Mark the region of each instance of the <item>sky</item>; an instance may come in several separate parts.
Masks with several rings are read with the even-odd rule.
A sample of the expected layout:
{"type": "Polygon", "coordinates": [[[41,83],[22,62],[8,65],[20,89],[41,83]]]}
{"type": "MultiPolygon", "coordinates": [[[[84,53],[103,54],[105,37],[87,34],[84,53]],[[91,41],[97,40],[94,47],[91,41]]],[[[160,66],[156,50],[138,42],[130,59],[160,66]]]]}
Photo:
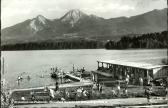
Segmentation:
{"type": "Polygon", "coordinates": [[[112,18],[124,16],[129,17],[129,16],[133,16],[144,13],[150,11],[154,9],[162,9],[167,7],[167,0],[1,0],[1,27],[3,28],[8,27],[13,25],[24,21],[28,19],[32,19],[38,15],[42,15],[47,18],[50,19],[54,19],[62,17],[65,13],[72,9],[78,9],[89,15],[91,14],[108,19],[108,18],[112,18]]]}

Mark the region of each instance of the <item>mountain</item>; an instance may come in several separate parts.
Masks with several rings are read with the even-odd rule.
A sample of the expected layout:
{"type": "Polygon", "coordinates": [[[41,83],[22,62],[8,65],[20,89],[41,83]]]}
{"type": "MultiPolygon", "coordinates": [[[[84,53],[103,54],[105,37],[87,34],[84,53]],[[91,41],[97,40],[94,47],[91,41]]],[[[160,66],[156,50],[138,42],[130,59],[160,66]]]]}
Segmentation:
{"type": "Polygon", "coordinates": [[[29,26],[30,26],[31,30],[34,30],[32,31],[36,32],[40,31],[48,27],[49,26],[48,23],[47,19],[41,15],[38,15],[36,18],[32,19],[29,26]]]}
{"type": "Polygon", "coordinates": [[[65,15],[58,19],[51,20],[44,17],[45,16],[39,15],[33,19],[29,19],[23,22],[10,27],[5,28],[1,30],[1,43],[2,45],[7,44],[24,43],[29,42],[52,41],[63,40],[86,39],[92,40],[101,40],[114,39],[112,40],[118,39],[124,35],[139,34],[158,32],[162,31],[167,30],[167,8],[160,10],[154,10],[140,15],[129,17],[123,17],[106,19],[99,17],[95,15],[88,15],[77,9],[75,10],[71,10],[65,14],[65,15]]]}
{"type": "Polygon", "coordinates": [[[74,27],[74,25],[81,19],[87,17],[87,15],[79,10],[72,10],[70,11],[61,18],[60,19],[61,21],[65,23],[68,23],[72,26],[70,27],[74,27]]]}

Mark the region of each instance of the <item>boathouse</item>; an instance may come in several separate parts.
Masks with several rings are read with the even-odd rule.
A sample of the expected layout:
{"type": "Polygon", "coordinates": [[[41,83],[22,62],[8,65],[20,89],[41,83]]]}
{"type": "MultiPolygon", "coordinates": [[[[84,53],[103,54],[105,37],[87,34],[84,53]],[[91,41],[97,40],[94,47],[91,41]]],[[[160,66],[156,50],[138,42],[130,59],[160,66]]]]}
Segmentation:
{"type": "Polygon", "coordinates": [[[118,80],[125,80],[127,76],[128,78],[129,76],[129,83],[132,84],[139,84],[140,78],[144,79],[143,80],[144,85],[146,85],[148,80],[151,79],[166,77],[168,77],[168,65],[155,65],[144,63],[131,62],[123,61],[110,60],[108,61],[97,61],[98,65],[98,69],[96,71],[92,71],[93,81],[100,82],[106,82],[118,80]]]}

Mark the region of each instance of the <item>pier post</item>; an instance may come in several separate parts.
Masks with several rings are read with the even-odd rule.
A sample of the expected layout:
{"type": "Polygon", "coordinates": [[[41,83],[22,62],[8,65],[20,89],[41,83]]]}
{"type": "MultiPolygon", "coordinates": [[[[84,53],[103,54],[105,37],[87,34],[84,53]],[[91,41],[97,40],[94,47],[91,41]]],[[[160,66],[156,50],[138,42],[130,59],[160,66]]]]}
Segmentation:
{"type": "Polygon", "coordinates": [[[75,71],[74,64],[73,65],[73,73],[75,71]]]}
{"type": "Polygon", "coordinates": [[[99,66],[99,62],[97,62],[98,64],[98,70],[100,67],[99,66]]]}
{"type": "Polygon", "coordinates": [[[109,68],[109,64],[107,62],[106,66],[107,64],[107,70],[109,68]]]}

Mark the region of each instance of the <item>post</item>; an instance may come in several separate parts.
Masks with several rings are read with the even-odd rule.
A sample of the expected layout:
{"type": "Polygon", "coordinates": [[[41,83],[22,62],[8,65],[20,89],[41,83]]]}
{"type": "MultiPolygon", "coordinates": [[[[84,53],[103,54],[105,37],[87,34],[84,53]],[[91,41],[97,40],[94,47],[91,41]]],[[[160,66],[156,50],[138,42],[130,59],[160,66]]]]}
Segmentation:
{"type": "Polygon", "coordinates": [[[147,75],[147,79],[149,76],[149,70],[147,70],[147,74],[146,72],[147,75]]]}
{"type": "Polygon", "coordinates": [[[74,63],[73,65],[73,74],[75,70],[74,67],[74,63]]]}
{"type": "Polygon", "coordinates": [[[99,60],[98,62],[98,70],[99,68],[99,60]]]}
{"type": "Polygon", "coordinates": [[[149,71],[148,70],[146,71],[147,77],[147,86],[149,83],[149,71]]]}
{"type": "Polygon", "coordinates": [[[168,46],[167,48],[167,66],[168,64],[168,46]]]}
{"type": "Polygon", "coordinates": [[[63,82],[63,71],[61,70],[60,69],[61,73],[61,85],[63,82]]]}
{"type": "Polygon", "coordinates": [[[4,56],[2,59],[3,63],[2,66],[3,64],[2,70],[2,74],[4,74],[4,70],[5,72],[4,67],[4,56]]]}
{"type": "Polygon", "coordinates": [[[98,77],[96,73],[95,75],[95,80],[97,83],[98,79],[97,77],[98,77]]]}

